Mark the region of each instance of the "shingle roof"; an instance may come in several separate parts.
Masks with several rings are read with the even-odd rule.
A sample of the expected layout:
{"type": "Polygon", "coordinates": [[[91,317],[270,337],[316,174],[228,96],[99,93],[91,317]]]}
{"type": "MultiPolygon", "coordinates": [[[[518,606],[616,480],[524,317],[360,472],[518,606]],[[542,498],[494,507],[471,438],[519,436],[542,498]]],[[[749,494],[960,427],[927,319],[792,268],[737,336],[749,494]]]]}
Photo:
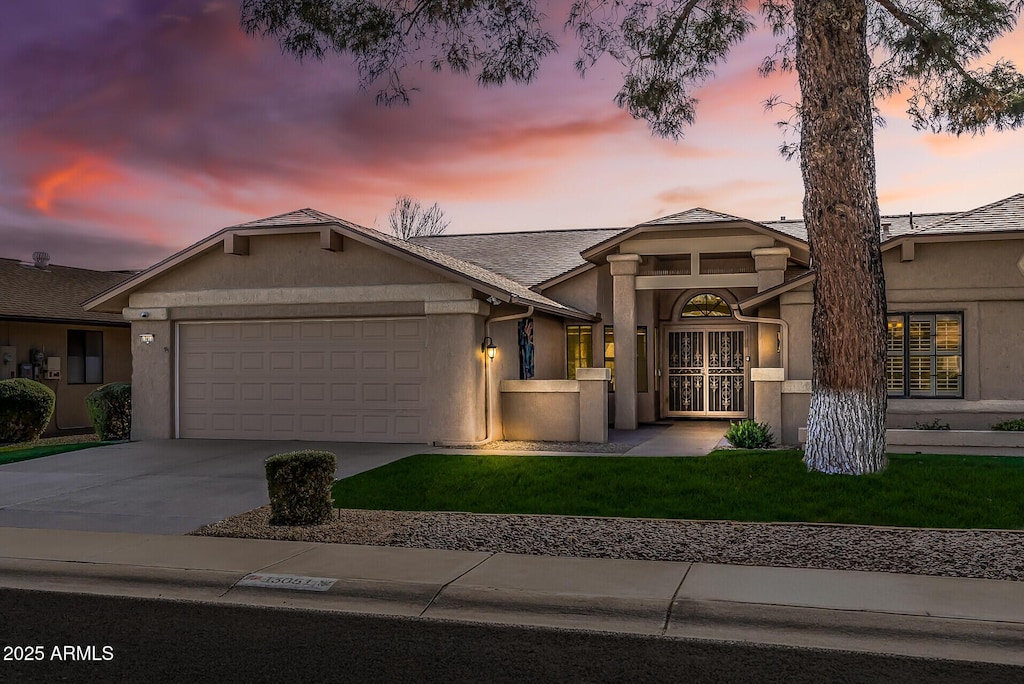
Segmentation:
{"type": "MultiPolygon", "coordinates": [[[[911,214],[905,214],[884,216],[880,217],[882,225],[889,224],[889,238],[897,238],[911,233],[916,234],[921,233],[927,228],[944,219],[959,215],[953,212],[938,213],[913,214],[913,226],[911,226],[911,214]]],[[[807,233],[805,223],[802,219],[795,220],[761,221],[761,225],[803,241],[807,243],[807,233]]],[[[883,242],[887,239],[883,237],[883,242]]]]}
{"type": "Polygon", "coordinates": [[[91,323],[126,324],[121,315],[85,311],[81,305],[83,301],[129,278],[131,273],[99,271],[50,264],[45,270],[24,264],[14,259],[0,258],[0,319],[25,319],[91,323]]]}
{"type": "Polygon", "coordinates": [[[588,229],[501,233],[448,235],[414,238],[411,242],[429,247],[472,263],[505,276],[530,287],[549,280],[586,264],[580,253],[587,248],[623,232],[625,228],[588,229]]]}
{"type": "Polygon", "coordinates": [[[685,224],[702,223],[713,223],[727,221],[746,221],[747,219],[698,207],[686,211],[655,219],[639,224],[640,226],[663,225],[685,224]]]}
{"type": "Polygon", "coordinates": [[[298,210],[251,221],[233,226],[230,228],[253,228],[279,226],[320,224],[335,222],[349,223],[330,215],[310,208],[305,208],[298,210]]]}
{"type": "Polygon", "coordinates": [[[931,224],[923,231],[923,235],[932,235],[958,233],[982,233],[1016,231],[1024,231],[1024,192],[978,208],[950,216],[931,224]]]}
{"type": "Polygon", "coordinates": [[[420,244],[404,240],[373,229],[360,226],[338,219],[334,219],[342,224],[355,230],[370,238],[415,255],[449,270],[463,275],[471,279],[506,292],[523,302],[539,306],[546,309],[571,315],[581,314],[588,318],[592,315],[548,298],[530,289],[522,283],[473,263],[420,244]]]}

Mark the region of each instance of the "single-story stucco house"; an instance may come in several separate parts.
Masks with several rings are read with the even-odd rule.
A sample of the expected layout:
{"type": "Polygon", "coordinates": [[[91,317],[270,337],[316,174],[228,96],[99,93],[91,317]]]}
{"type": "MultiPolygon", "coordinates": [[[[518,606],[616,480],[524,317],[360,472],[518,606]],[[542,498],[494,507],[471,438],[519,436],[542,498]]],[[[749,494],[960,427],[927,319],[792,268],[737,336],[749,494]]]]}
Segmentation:
{"type": "MultiPolygon", "coordinates": [[[[769,423],[784,443],[796,443],[810,406],[812,281],[805,227],[801,220],[758,221],[698,208],[622,229],[540,231],[417,238],[409,242],[309,209],[228,227],[102,293],[84,304],[89,311],[123,315],[131,323],[134,388],[133,438],[238,438],[467,443],[497,438],[606,439],[609,415],[618,429],[664,419],[751,417],[769,423]]],[[[908,427],[938,418],[958,428],[986,428],[994,421],[1024,415],[1024,196],[1020,194],[967,212],[888,216],[880,224],[888,297],[890,427],[908,427]]]]}
{"type": "Polygon", "coordinates": [[[0,258],[0,379],[24,377],[36,380],[51,388],[56,396],[55,411],[43,436],[92,429],[85,402],[86,396],[102,384],[131,381],[130,329],[120,312],[110,313],[83,310],[81,302],[125,280],[131,273],[101,271],[50,264],[48,255],[37,251],[31,264],[16,259],[0,258]]]}

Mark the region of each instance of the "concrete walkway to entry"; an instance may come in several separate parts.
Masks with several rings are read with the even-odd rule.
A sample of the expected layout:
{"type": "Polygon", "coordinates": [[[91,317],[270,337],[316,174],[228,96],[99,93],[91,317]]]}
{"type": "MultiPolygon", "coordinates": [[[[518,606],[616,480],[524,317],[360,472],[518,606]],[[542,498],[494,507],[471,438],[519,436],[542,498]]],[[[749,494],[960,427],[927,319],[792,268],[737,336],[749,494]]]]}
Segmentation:
{"type": "Polygon", "coordinates": [[[610,429],[608,442],[628,445],[628,449],[623,452],[573,451],[555,451],[520,449],[446,447],[429,449],[429,453],[467,455],[499,454],[510,455],[617,457],[623,456],[682,457],[694,457],[705,456],[715,449],[731,447],[723,437],[729,426],[729,421],[680,421],[671,423],[642,424],[635,430],[610,429]]]}
{"type": "Polygon", "coordinates": [[[674,423],[647,440],[627,451],[625,455],[634,456],[704,456],[720,446],[725,446],[724,435],[729,426],[729,421],[681,421],[674,423]]]}

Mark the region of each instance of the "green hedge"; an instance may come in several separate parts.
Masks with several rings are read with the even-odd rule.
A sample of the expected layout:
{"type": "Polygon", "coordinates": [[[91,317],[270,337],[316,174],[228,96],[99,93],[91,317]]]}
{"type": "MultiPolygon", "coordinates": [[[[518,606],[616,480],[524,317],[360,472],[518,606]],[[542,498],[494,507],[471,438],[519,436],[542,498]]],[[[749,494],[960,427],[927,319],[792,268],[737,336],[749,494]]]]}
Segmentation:
{"type": "Polygon", "coordinates": [[[131,426],[131,384],[122,382],[103,385],[92,392],[85,398],[89,417],[100,440],[126,440],[130,438],[131,426]]]}
{"type": "Polygon", "coordinates": [[[52,416],[55,405],[55,394],[50,388],[38,382],[23,378],[0,380],[0,443],[17,443],[35,440],[44,432],[52,416]]]}
{"type": "Polygon", "coordinates": [[[1019,419],[1015,419],[1003,421],[992,425],[992,429],[998,431],[1024,431],[1024,418],[1019,419]]]}
{"type": "Polygon", "coordinates": [[[336,456],[331,452],[307,450],[274,455],[266,459],[265,466],[272,512],[270,521],[271,525],[312,525],[324,523],[329,519],[332,511],[331,491],[336,465],[336,456]]]}

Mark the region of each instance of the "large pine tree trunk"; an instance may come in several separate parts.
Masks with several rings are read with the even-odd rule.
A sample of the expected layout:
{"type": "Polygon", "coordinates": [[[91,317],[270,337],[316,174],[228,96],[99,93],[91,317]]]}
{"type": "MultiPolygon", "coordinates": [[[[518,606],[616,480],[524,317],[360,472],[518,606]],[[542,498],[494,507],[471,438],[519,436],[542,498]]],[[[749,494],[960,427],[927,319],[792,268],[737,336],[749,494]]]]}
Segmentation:
{"type": "Polygon", "coordinates": [[[812,326],[812,391],[804,461],[809,469],[830,473],[860,474],[880,471],[886,467],[885,444],[886,393],[884,373],[885,353],[885,290],[879,239],[879,212],[876,193],[872,106],[869,90],[870,57],[866,45],[866,0],[794,0],[794,15],[797,38],[796,63],[801,91],[801,163],[805,188],[804,215],[808,231],[812,264],[815,274],[812,326]]]}

